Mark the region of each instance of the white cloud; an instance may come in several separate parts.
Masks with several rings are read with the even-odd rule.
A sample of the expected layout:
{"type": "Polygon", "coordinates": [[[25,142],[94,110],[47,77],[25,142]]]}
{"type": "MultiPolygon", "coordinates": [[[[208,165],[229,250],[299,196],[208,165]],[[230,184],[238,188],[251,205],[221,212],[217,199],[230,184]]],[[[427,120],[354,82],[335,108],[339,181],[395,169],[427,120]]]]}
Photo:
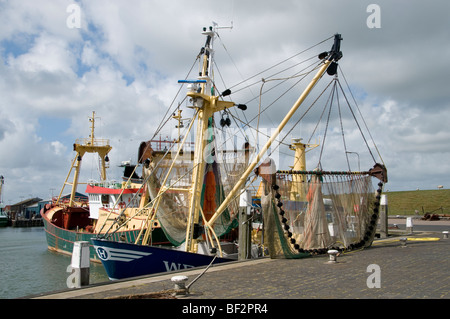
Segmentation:
{"type": "MultiPolygon", "coordinates": [[[[437,184],[449,184],[447,159],[450,148],[449,134],[445,123],[450,122],[448,80],[449,63],[446,58],[450,52],[447,16],[450,6],[447,1],[437,1],[432,6],[419,0],[400,4],[383,0],[377,2],[381,9],[381,29],[369,29],[366,24],[368,1],[265,1],[138,1],[80,1],[82,23],[80,29],[69,29],[66,24],[68,5],[75,1],[28,0],[0,1],[0,19],[3,23],[0,34],[0,148],[9,152],[0,152],[0,172],[6,179],[4,200],[13,202],[29,194],[47,198],[50,187],[59,190],[68,171],[73,154],[71,144],[75,139],[89,135],[88,117],[94,109],[99,119],[96,129],[97,136],[112,139],[111,167],[136,156],[139,143],[152,137],[155,129],[179,89],[176,80],[184,78],[204,43],[200,29],[214,21],[227,27],[233,20],[233,30],[223,29],[216,43],[217,64],[227,87],[338,32],[343,34],[341,66],[358,99],[360,107],[389,171],[389,189],[433,188],[437,184]],[[43,136],[39,128],[39,118],[63,119],[68,128],[55,130],[53,136],[43,136]]],[[[285,97],[273,113],[266,113],[262,119],[267,128],[276,122],[296,98],[294,94],[285,97]]],[[[346,132],[350,151],[361,152],[361,163],[364,159],[356,128],[346,132]]],[[[250,93],[239,92],[232,96],[242,104],[257,95],[260,86],[255,86],[250,93]]],[[[257,108],[257,102],[249,105],[248,118],[252,118],[257,108]]],[[[292,134],[307,135],[307,125],[292,134]]],[[[95,170],[87,163],[88,177],[95,170]]],[[[198,70],[196,65],[191,76],[195,77],[198,70]]],[[[329,41],[322,49],[329,50],[329,41]]],[[[271,100],[268,94],[263,101],[271,100]]],[[[350,156],[353,166],[356,159],[350,156]]]]}
{"type": "Polygon", "coordinates": [[[75,63],[75,58],[68,49],[66,41],[54,36],[49,36],[46,34],[41,34],[35,41],[35,45],[28,51],[30,52],[21,55],[16,58],[10,56],[7,63],[13,68],[19,72],[34,73],[42,72],[53,73],[59,72],[72,74],[75,63]]]}
{"type": "Polygon", "coordinates": [[[64,154],[67,149],[67,147],[60,142],[58,141],[54,141],[49,144],[52,146],[53,150],[56,155],[60,155],[64,154]]]}

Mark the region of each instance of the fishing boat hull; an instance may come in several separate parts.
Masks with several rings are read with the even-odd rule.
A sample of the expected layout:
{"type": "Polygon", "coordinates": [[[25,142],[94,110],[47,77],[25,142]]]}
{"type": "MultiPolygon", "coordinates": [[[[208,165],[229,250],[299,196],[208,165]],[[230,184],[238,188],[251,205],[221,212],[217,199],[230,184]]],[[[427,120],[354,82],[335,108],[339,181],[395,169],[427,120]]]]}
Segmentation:
{"type": "MultiPolygon", "coordinates": [[[[53,205],[49,204],[43,207],[40,213],[43,221],[49,250],[68,255],[72,255],[74,243],[78,241],[86,241],[90,242],[91,238],[97,237],[99,235],[106,235],[106,231],[111,240],[122,240],[134,242],[138,236],[141,230],[140,226],[146,217],[135,218],[135,224],[119,229],[117,224],[112,228],[114,222],[119,216],[118,212],[111,213],[107,210],[100,210],[97,202],[91,201],[91,194],[97,195],[100,194],[99,199],[104,194],[107,196],[114,195],[122,190],[119,188],[108,188],[108,192],[104,191],[106,188],[90,185],[87,189],[89,195],[89,205],[76,206],[70,207],[62,205],[53,205]],[[91,218],[92,210],[92,206],[96,207],[96,217],[101,219],[91,218]],[[108,226],[102,227],[105,221],[109,222],[108,226]]],[[[152,236],[152,242],[160,244],[168,243],[168,241],[161,228],[155,226],[152,236]]],[[[90,247],[90,257],[91,261],[101,263],[93,247],[90,247]]],[[[126,189],[127,193],[134,194],[134,189],[126,189]]]]}
{"type": "MultiPolygon", "coordinates": [[[[101,261],[110,279],[114,280],[165,272],[180,270],[209,265],[213,261],[214,256],[188,252],[162,247],[139,245],[116,241],[112,241],[100,239],[91,239],[98,257],[101,261]]],[[[217,257],[214,261],[215,264],[233,261],[235,259],[221,258],[217,257]]]]}
{"type": "MultiPolygon", "coordinates": [[[[97,237],[97,234],[79,231],[65,229],[52,224],[49,220],[44,217],[43,219],[48,249],[55,252],[67,255],[72,255],[74,243],[78,241],[86,241],[90,242],[92,238],[97,237]]],[[[111,235],[113,239],[117,240],[124,236],[128,240],[134,240],[138,236],[140,229],[134,230],[117,232],[111,235]]],[[[99,263],[101,262],[98,257],[94,248],[90,245],[90,260],[99,263]]]]}

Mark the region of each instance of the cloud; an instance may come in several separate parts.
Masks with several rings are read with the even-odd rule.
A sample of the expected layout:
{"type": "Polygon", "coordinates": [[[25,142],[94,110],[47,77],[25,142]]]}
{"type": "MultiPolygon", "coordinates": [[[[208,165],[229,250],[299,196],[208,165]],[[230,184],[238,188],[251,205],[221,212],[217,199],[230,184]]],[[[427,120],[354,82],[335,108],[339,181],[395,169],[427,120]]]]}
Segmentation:
{"type": "MultiPolygon", "coordinates": [[[[221,29],[215,44],[217,68],[216,81],[220,89],[231,87],[246,78],[339,32],[343,35],[342,50],[344,54],[340,64],[390,174],[388,189],[434,188],[437,184],[450,184],[447,161],[450,149],[449,134],[445,123],[449,122],[450,94],[447,89],[450,64],[446,58],[450,53],[448,12],[450,5],[447,1],[435,1],[432,5],[419,1],[397,2],[381,0],[376,2],[381,9],[381,29],[370,29],[365,22],[369,14],[366,10],[371,1],[250,1],[131,1],[77,1],[0,1],[0,18],[3,24],[0,34],[0,148],[9,151],[0,153],[0,173],[5,176],[4,200],[14,202],[29,194],[47,198],[51,188],[60,189],[74,155],[71,145],[76,138],[87,137],[90,131],[88,119],[94,109],[97,117],[96,136],[111,139],[111,175],[120,174],[116,167],[122,160],[135,159],[139,143],[152,137],[169,106],[181,102],[185,91],[174,101],[178,89],[177,80],[185,77],[204,43],[200,28],[209,26],[214,21],[223,26],[233,25],[233,29],[221,29]],[[81,10],[81,28],[68,28],[66,22],[68,16],[67,5],[78,3],[81,10]]],[[[260,118],[265,128],[273,127],[295,100],[302,88],[298,87],[288,94],[260,118]]],[[[365,146],[361,141],[358,128],[350,127],[346,133],[349,151],[360,152],[361,164],[371,156],[363,154],[365,146]]],[[[306,137],[323,107],[323,102],[300,129],[287,137],[306,137]]],[[[249,91],[233,92],[233,98],[241,104],[258,96],[260,83],[249,91]]],[[[333,123],[333,129],[327,144],[331,152],[339,149],[339,123],[333,123]]],[[[87,179],[95,174],[95,160],[86,160],[87,179]]],[[[247,119],[253,118],[258,108],[257,98],[245,113],[247,119]]],[[[310,54],[331,49],[329,41],[313,49],[310,54]]],[[[270,92],[262,97],[264,103],[270,103],[274,98],[270,92]]],[[[345,124],[352,125],[351,115],[344,115],[345,124]]],[[[196,64],[190,76],[195,78],[199,68],[196,64]]],[[[311,151],[311,162],[317,161],[317,154],[311,151]]],[[[356,164],[356,156],[349,155],[352,166],[356,164]]],[[[243,113],[233,111],[235,115],[245,120],[243,113]]],[[[291,65],[299,61],[301,57],[292,59],[291,65]]],[[[324,87],[318,85],[315,94],[324,87]]]]}

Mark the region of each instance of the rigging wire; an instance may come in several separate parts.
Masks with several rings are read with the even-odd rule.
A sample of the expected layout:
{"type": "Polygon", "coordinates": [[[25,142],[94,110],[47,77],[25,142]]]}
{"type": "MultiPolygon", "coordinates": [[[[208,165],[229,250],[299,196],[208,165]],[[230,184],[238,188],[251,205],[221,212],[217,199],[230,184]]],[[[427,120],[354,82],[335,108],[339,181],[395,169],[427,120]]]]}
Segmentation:
{"type": "MultiPolygon", "coordinates": [[[[217,32],[216,33],[218,38],[235,69],[241,78],[244,78],[227,48],[217,32]]],[[[244,127],[240,127],[237,123],[236,120],[238,111],[234,108],[230,108],[232,109],[226,111],[232,116],[232,117],[236,125],[239,129],[243,135],[244,139],[248,141],[248,137],[246,136],[244,131],[241,129],[244,127]],[[236,117],[235,118],[232,114],[233,109],[236,113],[236,117]]],[[[219,73],[219,75],[225,88],[227,87],[218,67],[215,60],[213,60],[215,66],[219,73]]],[[[242,115],[247,123],[249,122],[247,118],[247,116],[244,111],[241,111],[242,115]]],[[[250,88],[249,90],[251,94],[251,95],[255,96],[252,90],[250,88]]],[[[253,135],[253,131],[250,131],[252,135],[253,135]]],[[[255,135],[251,137],[255,138],[255,135]]]]}
{"type": "Polygon", "coordinates": [[[347,86],[347,88],[351,95],[357,109],[369,135],[381,161],[382,161],[383,165],[385,165],[384,161],[375,142],[369,129],[368,128],[367,124],[363,117],[360,109],[358,103],[357,103],[352,91],[351,90],[349,85],[343,72],[341,67],[339,65],[339,69],[342,75],[347,86]]]}
{"type": "Polygon", "coordinates": [[[236,84],[229,88],[230,89],[234,88],[246,82],[255,77],[259,76],[264,73],[288,61],[298,56],[299,55],[304,53],[325,42],[335,37],[333,36],[323,40],[318,43],[307,48],[295,54],[294,55],[283,60],[270,67],[269,67],[262,71],[255,74],[256,75],[251,76],[244,80],[236,84]]]}
{"type": "MultiPolygon", "coordinates": [[[[259,131],[259,123],[261,114],[265,112],[269,107],[275,103],[291,89],[301,81],[299,81],[296,83],[282,95],[277,99],[270,104],[261,111],[261,104],[262,88],[260,88],[260,93],[258,96],[254,96],[253,92],[252,92],[250,87],[261,82],[263,82],[262,86],[273,77],[293,68],[310,60],[317,57],[317,55],[314,55],[297,63],[293,65],[276,72],[262,79],[248,85],[242,88],[237,90],[233,90],[233,93],[236,93],[244,89],[248,88],[254,97],[245,103],[246,105],[259,97],[260,102],[258,115],[248,121],[245,114],[244,115],[246,122],[244,126],[250,127],[248,123],[252,121],[256,118],[258,118],[258,121],[256,129],[257,135],[259,131]]],[[[334,37],[329,37],[287,58],[244,80],[228,88],[232,89],[242,84],[247,82],[252,79],[263,74],[304,53],[316,47],[329,40],[334,37]]],[[[301,72],[316,64],[314,63],[310,65],[299,71],[293,76],[282,78],[286,80],[281,82],[280,83],[266,91],[264,94],[269,92],[286,81],[297,76],[301,76],[301,72]]],[[[228,50],[219,36],[218,37],[221,43],[237,71],[240,75],[242,77],[241,73],[237,67],[228,50]]],[[[256,135],[256,142],[258,137],[256,135]]],[[[308,72],[312,72],[314,69],[308,72]]]]}
{"type": "MultiPolygon", "coordinates": [[[[303,80],[310,74],[314,71],[318,69],[320,66],[320,64],[315,63],[313,64],[308,66],[307,68],[311,67],[315,64],[315,67],[307,72],[305,73],[298,73],[304,71],[306,68],[298,72],[292,76],[290,77],[282,78],[278,79],[264,80],[265,82],[278,80],[282,82],[278,84],[269,90],[268,89],[265,93],[269,92],[269,91],[278,86],[286,82],[287,80],[303,76],[303,77],[296,82],[278,97],[258,113],[263,113],[274,104],[277,102],[290,91],[303,80]]],[[[261,115],[259,114],[250,120],[252,121],[261,115]]],[[[252,101],[251,99],[250,101],[246,103],[248,103],[252,101]]]]}
{"type": "MultiPolygon", "coordinates": [[[[237,128],[238,128],[244,138],[244,140],[248,140],[248,139],[245,135],[245,133],[239,125],[237,124],[236,119],[237,118],[233,117],[230,110],[234,109],[236,112],[236,113],[238,112],[235,107],[230,109],[224,110],[224,113],[231,115],[234,120],[235,123],[237,128]]],[[[220,78],[221,78],[222,84],[225,86],[223,87],[227,87],[219,69],[216,63],[215,64],[215,60],[213,60],[213,62],[215,65],[220,78]]],[[[241,110],[242,114],[245,119],[246,122],[248,122],[248,120],[244,111],[241,110]]],[[[213,83],[214,86],[217,90],[217,88],[214,82],[213,83]]],[[[222,95],[221,98],[223,99],[222,95]]]]}
{"type": "MultiPolygon", "coordinates": [[[[265,77],[260,80],[254,82],[240,89],[233,91],[235,93],[239,92],[250,87],[265,81],[267,82],[268,80],[269,79],[289,70],[293,69],[293,68],[310,60],[318,58],[317,57],[317,55],[313,55],[315,56],[310,57],[284,69],[272,74],[265,77]]],[[[246,102],[248,104],[260,96],[254,96],[253,98],[246,102]]],[[[302,70],[297,72],[299,73],[304,70],[313,65],[317,63],[315,62],[310,65],[306,67],[302,70]]],[[[288,79],[291,77],[283,77],[283,79],[288,79]]],[[[269,90],[266,93],[275,88],[276,87],[274,87],[269,90]]],[[[281,85],[282,83],[278,84],[281,85]]]]}
{"type": "MultiPolygon", "coordinates": [[[[176,94],[168,108],[163,118],[151,139],[152,140],[159,134],[161,130],[165,125],[171,118],[170,115],[168,118],[167,116],[168,114],[172,114],[171,109],[175,101],[184,85],[183,83],[179,88],[176,94]],[[167,118],[164,122],[164,117],[165,119],[167,117],[167,118]]],[[[187,79],[195,66],[197,62],[200,58],[202,54],[198,54],[188,73],[185,78],[185,80],[187,79]]],[[[187,97],[185,97],[181,103],[183,103],[186,98],[187,97]]],[[[179,106],[178,104],[176,109],[175,107],[175,111],[179,106]]]]}
{"type": "MultiPolygon", "coordinates": [[[[243,124],[242,128],[247,127],[251,128],[256,131],[256,142],[260,133],[259,125],[261,113],[262,114],[292,89],[309,74],[320,66],[320,63],[315,62],[307,66],[293,75],[279,79],[272,79],[276,76],[317,57],[317,54],[293,65],[278,71],[256,82],[237,90],[233,90],[235,93],[247,88],[252,92],[250,87],[261,82],[262,82],[259,95],[254,97],[245,103],[246,105],[259,97],[259,110],[257,115],[249,121],[244,112],[243,115],[246,122],[244,122],[230,112],[231,115],[235,122],[239,121],[243,124]],[[261,96],[269,92],[290,79],[303,76],[302,78],[289,88],[280,96],[262,110],[261,109],[261,96]],[[267,81],[282,80],[276,85],[263,93],[262,88],[267,81]],[[256,119],[257,117],[257,126],[255,130],[249,123],[256,119]],[[301,73],[313,66],[315,66],[313,69],[305,73],[301,73]]],[[[314,45],[291,56],[242,81],[230,87],[230,89],[233,89],[257,76],[269,71],[298,56],[329,40],[334,37],[330,37],[314,45]]],[[[225,51],[228,55],[234,66],[242,78],[242,75],[228,50],[219,35],[217,35],[225,51]]],[[[223,78],[221,77],[223,82],[223,78]]]]}
{"type": "MultiPolygon", "coordinates": [[[[306,73],[296,74],[291,77],[288,78],[272,79],[269,81],[275,81],[280,80],[284,83],[285,82],[289,79],[299,77],[303,75],[304,76],[300,79],[290,87],[282,94],[271,103],[262,110],[261,112],[260,108],[257,117],[258,115],[258,124],[259,122],[259,117],[261,113],[265,111],[279,100],[291,90],[299,83],[303,80],[312,72],[318,68],[320,64],[313,69],[306,73]]],[[[282,83],[279,84],[275,86],[275,87],[282,84],[282,83]]],[[[285,137],[281,140],[284,141],[285,137]]],[[[263,82],[262,87],[264,84],[263,82]]],[[[292,130],[293,129],[289,130],[292,131],[292,130]]]]}
{"type": "MultiPolygon", "coordinates": [[[[330,95],[331,97],[331,102],[328,109],[328,114],[325,129],[322,145],[319,157],[318,166],[321,167],[321,161],[325,144],[326,139],[327,135],[330,118],[332,107],[335,90],[333,89],[330,95]]],[[[334,85],[335,87],[335,82],[334,85]]]]}
{"type": "MultiPolygon", "coordinates": [[[[217,34],[218,38],[234,67],[241,78],[245,78],[244,77],[240,71],[231,55],[218,33],[217,34]]],[[[240,122],[240,120],[238,116],[233,116],[231,112],[233,111],[231,110],[230,109],[229,113],[232,117],[236,125],[242,133],[244,137],[245,138],[243,139],[248,141],[248,138],[242,130],[246,125],[240,126],[239,126],[236,121],[238,118],[240,122]]],[[[255,141],[258,146],[258,134],[254,135],[254,131],[250,130],[251,135],[252,133],[252,137],[255,141]]],[[[244,88],[242,89],[249,88],[250,94],[254,97],[252,100],[256,98],[255,94],[253,92],[250,87],[251,85],[244,88]]],[[[242,114],[245,120],[246,121],[242,123],[249,123],[248,118],[247,120],[247,115],[242,110],[242,114]]],[[[241,83],[245,83],[248,79],[242,81],[236,85],[232,86],[231,88],[235,87],[241,83]]],[[[222,77],[221,76],[224,87],[227,87],[222,77]]],[[[236,93],[242,90],[243,89],[233,92],[236,93]]],[[[216,63],[215,64],[218,71],[219,70],[216,63]]],[[[233,110],[237,113],[239,111],[235,110],[233,110]]],[[[258,132],[258,129],[255,131],[258,132]]],[[[260,81],[256,82],[257,83],[260,81]]]]}
{"type": "MultiPolygon", "coordinates": [[[[291,67],[275,72],[275,73],[263,79],[232,91],[235,93],[247,88],[251,90],[251,86],[262,82],[259,95],[246,102],[246,104],[251,102],[257,98],[259,98],[258,112],[256,116],[249,121],[245,118],[246,122],[241,121],[239,118],[231,114],[235,121],[240,121],[244,127],[246,126],[255,130],[257,135],[261,133],[259,125],[260,125],[260,116],[263,113],[274,104],[293,87],[298,84],[299,81],[293,85],[290,89],[286,90],[283,94],[262,110],[262,95],[277,87],[283,83],[281,82],[267,91],[263,92],[263,87],[266,82],[273,80],[281,80],[271,78],[292,68],[291,67]],[[256,129],[249,124],[257,118],[256,129]]],[[[332,38],[330,37],[313,46],[277,63],[272,66],[261,71],[228,88],[233,89],[244,83],[248,82],[252,79],[266,72],[267,72],[297,56],[332,38]]],[[[333,86],[333,92],[330,96],[331,99],[337,98],[339,116],[341,132],[345,151],[347,150],[345,135],[343,124],[339,94],[336,82],[333,86]]],[[[372,157],[375,160],[365,137],[358,122],[351,106],[343,89],[338,79],[337,81],[349,108],[361,134],[372,157]]],[[[377,146],[373,141],[373,138],[362,115],[359,107],[344,75],[340,66],[341,74],[342,74],[359,113],[377,151],[382,161],[383,161],[377,146]]],[[[242,76],[234,61],[222,41],[221,42],[224,48],[238,72],[242,76]]],[[[332,100],[328,112],[326,127],[327,131],[329,126],[332,104],[332,100]]],[[[314,102],[302,116],[293,127],[290,132],[306,114],[315,102],[314,102]]],[[[297,66],[313,58],[312,57],[293,65],[297,66]]],[[[288,134],[286,134],[279,144],[285,144],[284,141],[288,134]]],[[[348,155],[346,152],[347,164],[350,170],[348,155]]],[[[285,82],[286,81],[294,76],[282,78],[285,82]]],[[[325,139],[324,139],[320,156],[322,156],[325,139]]],[[[309,141],[310,141],[313,135],[312,134],[309,141]]]]}
{"type": "MultiPolygon", "coordinates": [[[[172,152],[172,148],[178,143],[172,143],[163,155],[159,161],[158,161],[150,174],[146,176],[141,185],[138,192],[133,195],[132,202],[139,192],[153,175],[155,174],[160,165],[162,165],[163,160],[167,157],[170,152],[172,152]]],[[[110,235],[109,232],[117,221],[119,220],[115,220],[107,230],[104,235],[107,238],[116,232],[119,228],[123,226],[130,220],[134,217],[138,215],[141,211],[147,208],[152,204],[153,204],[156,198],[154,198],[141,209],[136,212],[134,216],[131,217],[114,231],[110,235]]],[[[187,134],[192,126],[190,125],[183,133],[187,134]]],[[[119,216],[123,215],[128,205],[120,212],[119,216]]],[[[119,199],[115,202],[118,203],[121,196],[123,192],[123,189],[122,192],[119,196],[119,199]]],[[[193,170],[198,164],[185,174],[185,175],[193,170]]],[[[194,116],[193,121],[197,116],[198,110],[194,116]]],[[[130,174],[128,181],[129,182],[133,174],[130,174]]],[[[100,233],[103,228],[106,225],[104,224],[99,232],[100,233]]],[[[137,166],[136,165],[133,172],[136,170],[137,166]]],[[[182,143],[179,147],[181,148],[183,145],[182,143]]]]}
{"type": "MultiPolygon", "coordinates": [[[[340,104],[339,93],[335,87],[336,91],[337,100],[339,117],[341,132],[341,134],[343,142],[346,159],[349,172],[350,171],[351,171],[348,155],[346,143],[344,130],[342,116],[340,104]]],[[[337,81],[337,74],[335,77],[337,81]]]]}
{"type": "MultiPolygon", "coordinates": [[[[247,127],[255,131],[259,134],[263,135],[267,137],[271,136],[259,130],[259,124],[255,129],[250,123],[259,117],[263,113],[266,111],[284,96],[296,86],[303,80],[312,72],[318,69],[321,64],[316,62],[297,72],[293,75],[288,77],[276,79],[271,79],[265,82],[272,81],[281,81],[282,83],[275,86],[276,87],[286,82],[287,80],[302,77],[292,85],[283,93],[263,109],[258,112],[258,114],[249,121],[245,122],[231,114],[233,118],[237,121],[241,122],[243,127],[247,127]],[[312,67],[313,66],[315,67],[305,73],[299,73],[305,70],[312,67]]],[[[291,144],[288,143],[284,143],[284,137],[279,143],[279,145],[283,145],[287,146],[291,144]]],[[[277,145],[269,155],[273,153],[278,147],[277,145]]],[[[263,81],[262,86],[265,85],[263,81]]],[[[264,92],[267,93],[268,91],[264,92]]]]}
{"type": "MultiPolygon", "coordinates": [[[[165,125],[172,117],[168,117],[165,121],[164,119],[168,114],[172,114],[174,112],[170,112],[171,109],[182,88],[183,88],[183,83],[179,88],[176,94],[167,110],[160,123],[153,136],[150,140],[152,140],[159,134],[161,130],[165,125]]],[[[202,53],[199,53],[196,58],[189,71],[185,78],[185,80],[187,79],[195,66],[195,65],[200,58],[202,53]]],[[[129,179],[128,177],[128,182],[130,182],[131,178],[137,169],[138,165],[136,165],[131,173],[129,179]]],[[[149,177],[154,173],[152,172],[143,182],[139,189],[140,191],[143,186],[147,181],[149,177]]],[[[113,211],[122,196],[123,189],[117,200],[113,208],[113,211]]],[[[105,234],[106,237],[115,223],[114,221],[105,234]]],[[[173,144],[167,151],[162,158],[165,158],[173,146],[173,144]]],[[[146,146],[146,147],[142,153],[144,155],[150,145],[150,144],[146,146]]],[[[120,212],[119,216],[123,215],[127,206],[120,212]]],[[[99,234],[105,226],[105,224],[100,228],[99,234]]],[[[140,158],[139,157],[138,162],[140,162],[144,159],[140,158]]],[[[187,98],[185,97],[183,101],[187,98]]],[[[177,108],[180,106],[178,104],[177,108]]],[[[158,166],[159,162],[157,165],[158,166]]]]}
{"type": "Polygon", "coordinates": [[[375,163],[376,161],[373,155],[371,149],[370,151],[370,146],[369,146],[365,137],[362,131],[358,121],[357,120],[352,108],[351,107],[339,81],[338,82],[338,83],[343,93],[344,97],[347,102],[347,106],[348,105],[352,115],[359,130],[366,145],[371,156],[374,161],[375,163]]]}

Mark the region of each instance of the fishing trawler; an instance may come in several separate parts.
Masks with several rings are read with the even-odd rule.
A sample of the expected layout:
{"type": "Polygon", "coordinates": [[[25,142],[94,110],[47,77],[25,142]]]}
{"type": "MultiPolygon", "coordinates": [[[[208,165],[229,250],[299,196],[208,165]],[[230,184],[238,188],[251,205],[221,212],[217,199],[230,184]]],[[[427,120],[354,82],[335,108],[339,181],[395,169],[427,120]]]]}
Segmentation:
{"type": "MultiPolygon", "coordinates": [[[[227,127],[231,124],[230,115],[237,123],[239,116],[232,116],[232,109],[247,110],[247,105],[224,100],[231,94],[231,88],[218,93],[213,66],[215,66],[213,45],[218,36],[218,26],[203,29],[206,42],[195,60],[199,60],[199,77],[192,80],[180,80],[181,85],[187,85],[186,104],[192,115],[189,125],[171,149],[157,154],[145,144],[141,144],[139,160],[143,163],[143,181],[149,193],[147,222],[135,241],[117,241],[103,234],[91,240],[111,280],[227,262],[238,259],[239,248],[261,246],[273,258],[301,258],[324,253],[331,248],[345,251],[369,247],[375,235],[380,195],[387,176],[385,166],[377,163],[368,171],[323,171],[322,148],[316,170],[306,170],[305,150],[312,145],[297,139],[289,146],[295,153],[293,166],[288,170],[277,170],[275,161],[271,158],[276,150],[287,144],[284,140],[290,134],[280,135],[294,115],[304,118],[316,103],[317,99],[301,115],[296,112],[325,73],[333,77],[326,89],[333,88],[330,97],[336,97],[339,86],[337,61],[343,56],[340,50],[341,36],[336,33],[331,50],[315,55],[317,62],[299,71],[290,66],[261,81],[260,95],[254,100],[259,100],[257,119],[265,111],[262,106],[263,87],[271,81],[297,80],[312,76],[310,82],[274,131],[261,146],[251,148],[248,133],[243,144],[231,151],[226,150],[227,139],[222,139],[227,127]],[[238,248],[233,234],[250,225],[256,211],[251,203],[257,196],[261,203],[264,227],[247,231],[255,236],[251,246],[240,239],[238,248]],[[150,241],[155,221],[159,224],[171,244],[165,246],[155,245],[150,241]],[[188,153],[182,149],[196,122],[194,150],[188,153]],[[379,179],[377,192],[373,191],[372,177],[379,179]],[[286,76],[275,78],[284,72],[297,72],[286,76]],[[220,122],[214,117],[218,113],[220,122]]],[[[256,126],[256,135],[264,133],[256,126]]],[[[331,107],[330,98],[324,109],[331,107]]],[[[326,130],[321,145],[325,144],[326,130]]],[[[349,152],[345,148],[344,153],[347,158],[349,152]]],[[[233,139],[237,134],[229,134],[233,139]]]]}
{"type": "MultiPolygon", "coordinates": [[[[122,182],[107,180],[106,173],[108,158],[108,154],[112,148],[109,144],[110,140],[95,138],[95,111],[89,119],[91,123],[91,132],[90,137],[76,140],[74,147],[76,154],[68,174],[59,195],[41,209],[40,213],[43,219],[47,242],[49,250],[68,255],[72,254],[74,241],[89,241],[93,237],[105,232],[117,240],[135,240],[145,220],[144,213],[140,209],[145,203],[144,189],[140,179],[128,179],[122,182]],[[100,175],[101,181],[88,181],[85,192],[89,195],[83,197],[77,190],[81,168],[82,158],[87,153],[97,154],[100,159],[100,175]],[[129,218],[129,216],[133,216],[132,221],[117,231],[118,226],[129,218]],[[63,196],[66,185],[71,186],[70,196],[63,196]],[[73,172],[73,181],[68,181],[73,172]]],[[[154,236],[159,244],[167,242],[162,232],[156,230],[154,236]]],[[[90,259],[95,262],[100,262],[94,249],[90,248],[90,259]]],[[[135,169],[127,174],[127,165],[124,170],[126,176],[133,178],[135,169]]]]}

